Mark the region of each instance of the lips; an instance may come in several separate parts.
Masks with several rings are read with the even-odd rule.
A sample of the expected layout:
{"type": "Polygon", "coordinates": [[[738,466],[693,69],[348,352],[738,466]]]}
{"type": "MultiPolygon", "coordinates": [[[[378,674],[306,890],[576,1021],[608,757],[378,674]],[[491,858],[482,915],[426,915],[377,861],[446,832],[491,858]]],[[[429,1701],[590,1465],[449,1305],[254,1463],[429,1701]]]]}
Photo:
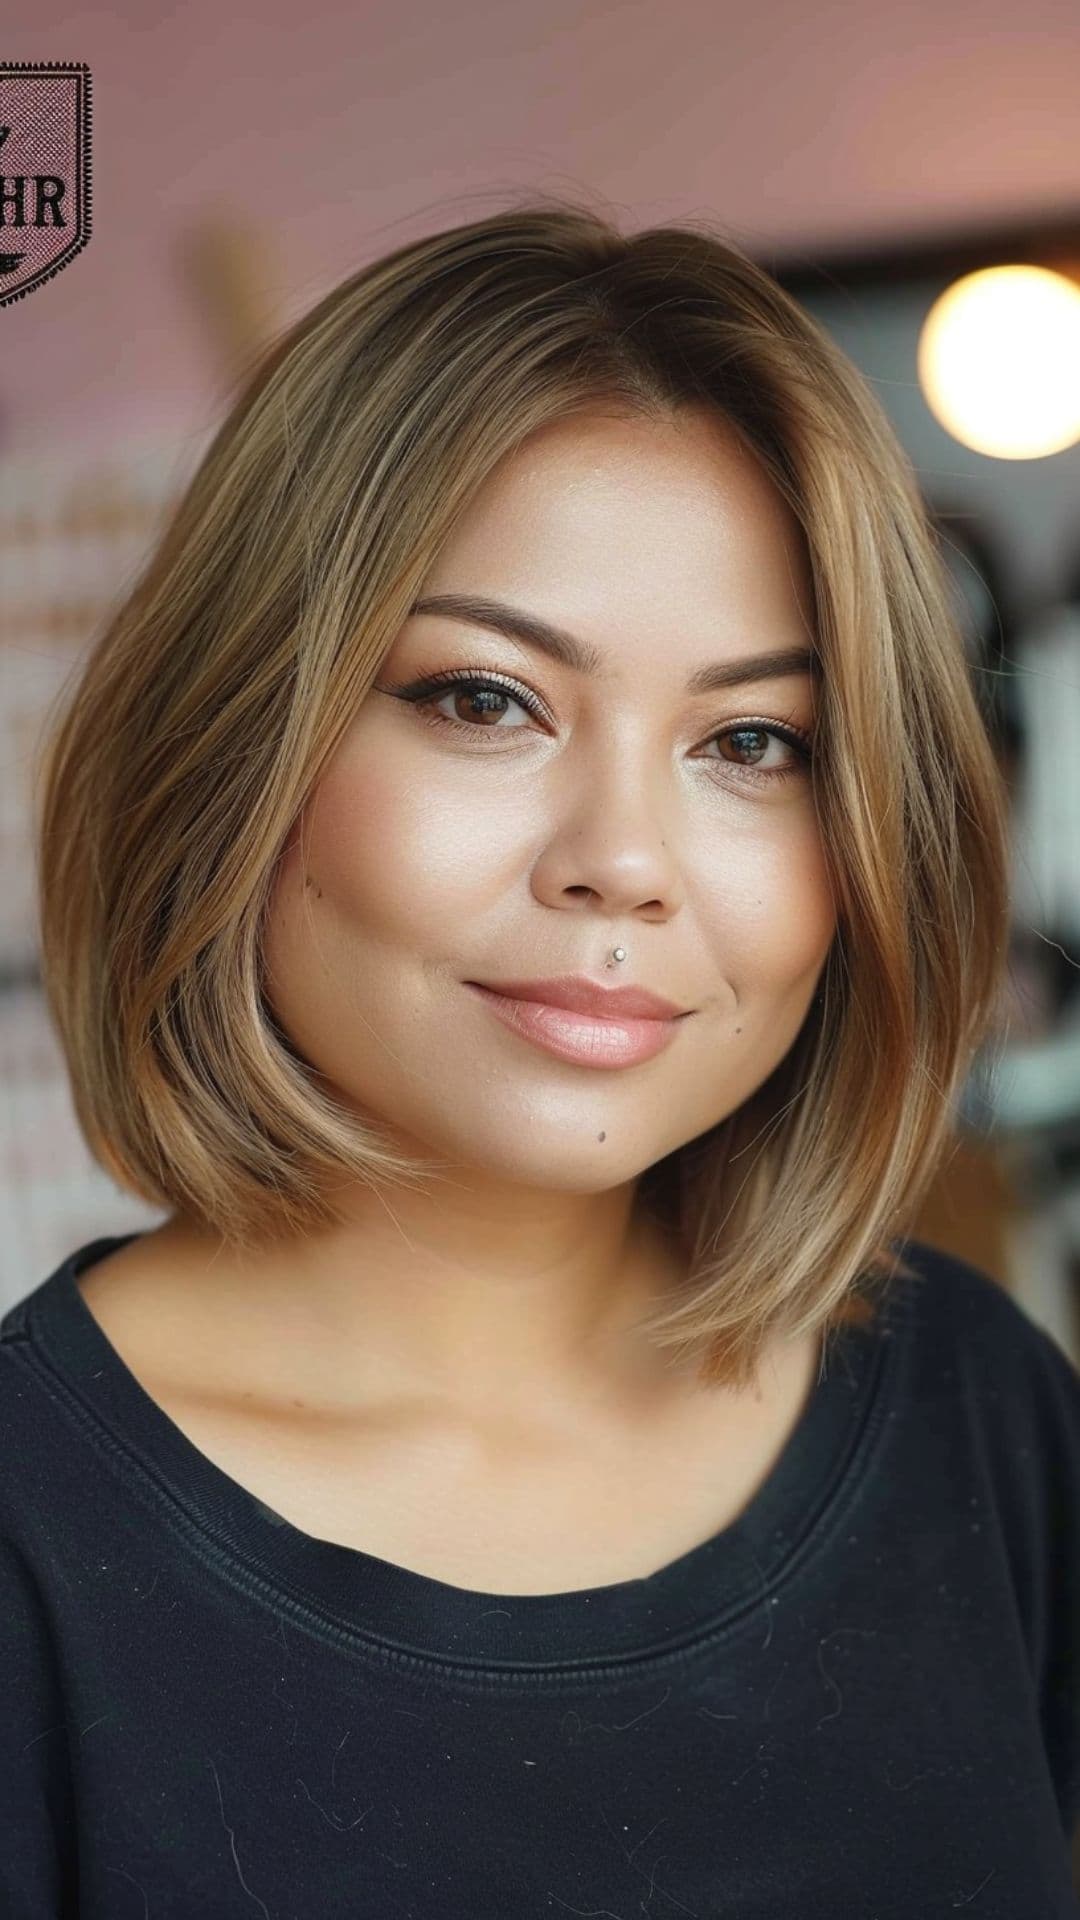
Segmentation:
{"type": "Polygon", "coordinates": [[[646,989],[625,986],[605,988],[585,975],[555,976],[544,979],[466,982],[514,1000],[534,1002],[600,1018],[619,1019],[669,1020],[683,1015],[686,1011],[674,1003],[646,989]]]}
{"type": "MultiPolygon", "coordinates": [[[[580,1067],[607,1069],[642,1065],[667,1048],[681,1030],[681,1017],[635,1016],[591,1013],[488,987],[478,982],[465,982],[466,990],[489,1008],[494,1017],[517,1036],[557,1058],[580,1067]]],[[[540,986],[545,995],[552,991],[551,981],[530,984],[533,992],[540,986]]],[[[605,996],[609,1005],[615,994],[605,996]]]]}

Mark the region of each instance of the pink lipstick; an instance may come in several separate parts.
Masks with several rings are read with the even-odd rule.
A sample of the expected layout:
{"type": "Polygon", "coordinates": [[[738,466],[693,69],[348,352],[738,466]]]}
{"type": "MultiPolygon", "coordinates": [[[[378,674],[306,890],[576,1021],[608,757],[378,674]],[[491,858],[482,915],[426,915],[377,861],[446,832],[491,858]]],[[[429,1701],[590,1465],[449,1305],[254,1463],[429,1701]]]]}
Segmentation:
{"type": "Polygon", "coordinates": [[[682,1020],[689,1016],[672,1003],[641,988],[606,988],[582,975],[556,977],[545,980],[505,982],[496,987],[473,981],[464,982],[512,1030],[556,1057],[586,1066],[612,1068],[639,1064],[655,1056],[671,1043],[682,1020]]]}

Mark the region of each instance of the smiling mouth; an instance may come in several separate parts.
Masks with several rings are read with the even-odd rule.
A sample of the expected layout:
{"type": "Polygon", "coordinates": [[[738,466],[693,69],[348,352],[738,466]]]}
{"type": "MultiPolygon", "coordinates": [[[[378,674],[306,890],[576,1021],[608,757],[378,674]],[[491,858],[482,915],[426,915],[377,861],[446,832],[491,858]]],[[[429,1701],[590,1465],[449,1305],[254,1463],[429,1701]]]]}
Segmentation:
{"type": "Polygon", "coordinates": [[[593,1068],[620,1068],[644,1063],[669,1046],[688,1014],[667,1017],[633,1017],[580,1012],[540,1001],[516,998],[473,982],[464,982],[469,991],[484,1001],[511,1032],[560,1059],[593,1068]]]}

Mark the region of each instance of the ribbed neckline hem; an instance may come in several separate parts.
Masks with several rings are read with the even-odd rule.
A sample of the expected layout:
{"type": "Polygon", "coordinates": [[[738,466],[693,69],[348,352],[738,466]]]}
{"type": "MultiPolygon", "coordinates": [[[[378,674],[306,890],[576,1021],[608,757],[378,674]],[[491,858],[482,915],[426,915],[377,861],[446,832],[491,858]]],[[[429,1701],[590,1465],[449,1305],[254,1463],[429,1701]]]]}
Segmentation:
{"type": "Polygon", "coordinates": [[[737,1520],[647,1577],[565,1592],[532,1595],[487,1593],[464,1589],[365,1552],[311,1536],[279,1515],[205,1456],[151,1397],[113,1347],[76,1286],[77,1274],[140,1234],[100,1237],[80,1247],[6,1315],[2,1325],[27,1335],[38,1359],[74,1393],[108,1443],[152,1482],[157,1497],[183,1509],[192,1543],[285,1613],[310,1612],[313,1622],[393,1658],[420,1656],[474,1672],[571,1669],[668,1654],[725,1629],[755,1610],[828,1521],[844,1487],[862,1470],[867,1453],[859,1444],[871,1417],[884,1420],[885,1374],[900,1342],[891,1337],[889,1297],[879,1303],[874,1325],[838,1329],[797,1427],[768,1477],[737,1520]]]}

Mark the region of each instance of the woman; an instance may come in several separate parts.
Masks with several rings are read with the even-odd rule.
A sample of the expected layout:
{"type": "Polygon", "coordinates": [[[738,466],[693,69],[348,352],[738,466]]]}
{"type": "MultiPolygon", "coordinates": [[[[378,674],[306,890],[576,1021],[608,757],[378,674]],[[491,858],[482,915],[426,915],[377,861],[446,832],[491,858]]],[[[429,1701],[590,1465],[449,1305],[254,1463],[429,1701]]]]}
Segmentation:
{"type": "Polygon", "coordinates": [[[959,1089],[992,1024],[1008,928],[1005,804],[915,481],[868,386],[800,308],[740,250],[700,227],[623,234],[586,208],[539,201],[408,244],[336,288],[260,364],[87,667],[46,754],[39,828],[43,968],[82,1129],[104,1167],[167,1216],[158,1230],[83,1245],[3,1321],[3,1884],[10,1914],[516,1917],[536,1914],[861,1915],[1072,1913],[1067,1837],[1080,1809],[1080,1382],[1064,1356],[990,1277],[903,1235],[950,1141],[959,1089]]]}

